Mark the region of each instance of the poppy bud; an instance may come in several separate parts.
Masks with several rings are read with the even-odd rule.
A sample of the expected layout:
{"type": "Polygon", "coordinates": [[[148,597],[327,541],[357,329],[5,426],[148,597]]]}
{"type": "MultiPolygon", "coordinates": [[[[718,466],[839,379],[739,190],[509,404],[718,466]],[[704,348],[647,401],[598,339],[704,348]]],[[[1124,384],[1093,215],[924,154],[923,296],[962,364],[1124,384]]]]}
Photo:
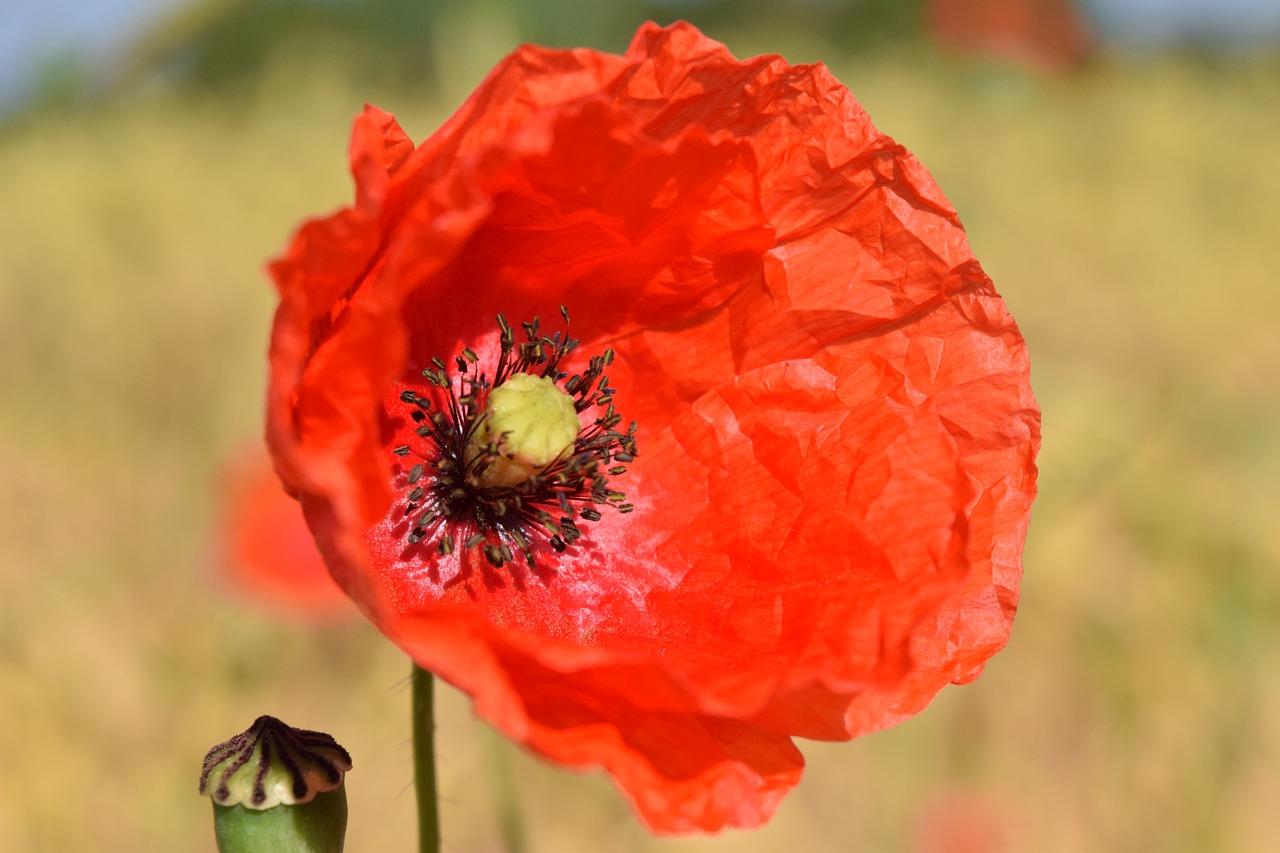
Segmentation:
{"type": "Polygon", "coordinates": [[[344,773],[352,767],[350,755],[327,734],[290,727],[274,717],[260,716],[248,730],[210,749],[203,762],[199,790],[213,799],[216,841],[219,853],[247,853],[268,850],[284,853],[342,853],[347,822],[344,773]]]}

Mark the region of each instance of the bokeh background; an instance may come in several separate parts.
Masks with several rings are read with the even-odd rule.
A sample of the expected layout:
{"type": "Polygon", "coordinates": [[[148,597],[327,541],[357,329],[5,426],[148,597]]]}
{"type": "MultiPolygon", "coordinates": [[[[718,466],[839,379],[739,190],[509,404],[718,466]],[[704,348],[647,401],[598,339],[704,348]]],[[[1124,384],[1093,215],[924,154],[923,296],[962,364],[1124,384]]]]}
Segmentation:
{"type": "Polygon", "coordinates": [[[394,112],[418,140],[430,134],[498,58],[522,40],[622,50],[639,20],[689,18],[742,56],[765,52],[829,64],[885,130],[922,158],[961,213],[975,248],[1028,337],[1044,419],[1041,488],[1026,552],[1022,605],[1010,645],[973,685],[947,689],[925,713],[895,729],[845,744],[805,744],[808,777],[762,831],[680,840],[650,839],[605,779],[546,767],[474,722],[464,697],[442,691],[439,748],[446,844],[453,851],[1266,851],[1280,849],[1280,412],[1280,284],[1274,248],[1280,229],[1280,7],[1268,2],[1095,2],[1080,9],[1049,0],[917,4],[860,0],[654,2],[563,0],[5,0],[0,56],[0,524],[0,851],[212,850],[209,803],[194,792],[202,752],[264,713],[332,733],[352,751],[350,851],[407,850],[415,843],[406,659],[359,620],[306,621],[263,609],[225,578],[226,547],[219,534],[228,463],[259,433],[266,335],[274,299],[261,268],[300,220],[351,199],[344,154],[350,120],[367,100],[394,112]]]}

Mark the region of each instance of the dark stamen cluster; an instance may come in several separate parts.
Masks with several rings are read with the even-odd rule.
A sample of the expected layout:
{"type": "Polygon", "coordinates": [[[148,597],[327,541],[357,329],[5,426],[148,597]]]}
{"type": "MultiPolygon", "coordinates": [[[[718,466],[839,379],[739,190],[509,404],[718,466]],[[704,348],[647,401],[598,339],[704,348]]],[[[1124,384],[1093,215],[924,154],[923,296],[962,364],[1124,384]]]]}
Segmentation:
{"type": "Polygon", "coordinates": [[[611,506],[622,514],[633,510],[622,492],[610,488],[609,477],[623,474],[636,453],[635,422],[623,433],[615,428],[622,422],[613,405],[614,392],[604,371],[615,357],[611,348],[591,359],[585,371],[571,375],[559,370],[560,361],[580,343],[567,335],[569,313],[561,308],[567,331],[549,336],[540,331],[538,318],[522,324],[526,341],[517,345],[515,331],[499,313],[500,353],[492,379],[479,369],[477,354],[468,347],[455,357],[456,379],[450,376],[446,363],[437,357],[422,374],[434,391],[427,397],[409,389],[399,395],[426,446],[417,452],[407,444],[393,449],[394,454],[421,458],[407,470],[404,516],[409,519],[409,543],[434,543],[437,554],[446,556],[459,547],[479,551],[494,568],[511,562],[517,550],[531,567],[535,564],[532,538],[543,537],[557,553],[571,546],[583,535],[576,518],[593,522],[601,519],[600,507],[611,506]],[[490,391],[521,372],[550,378],[572,398],[578,414],[594,406],[601,411],[588,426],[581,428],[570,451],[527,480],[514,486],[485,486],[483,474],[499,455],[496,439],[481,443],[483,414],[490,391]]]}

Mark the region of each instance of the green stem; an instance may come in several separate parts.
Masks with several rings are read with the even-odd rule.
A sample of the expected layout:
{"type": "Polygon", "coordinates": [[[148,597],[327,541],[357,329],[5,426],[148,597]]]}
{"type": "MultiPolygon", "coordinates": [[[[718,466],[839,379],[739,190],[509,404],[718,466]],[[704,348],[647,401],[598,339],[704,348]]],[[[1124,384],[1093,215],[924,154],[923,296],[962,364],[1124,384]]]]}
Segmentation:
{"type": "Polygon", "coordinates": [[[433,701],[434,680],[432,674],[414,664],[412,683],[412,725],[413,733],[415,785],[418,815],[420,853],[440,853],[440,835],[434,749],[434,739],[435,727],[433,701]]]}
{"type": "Polygon", "coordinates": [[[491,770],[494,786],[494,804],[500,834],[507,853],[525,853],[528,849],[514,777],[514,771],[510,759],[510,746],[491,729],[485,727],[484,732],[487,743],[491,770]]]}

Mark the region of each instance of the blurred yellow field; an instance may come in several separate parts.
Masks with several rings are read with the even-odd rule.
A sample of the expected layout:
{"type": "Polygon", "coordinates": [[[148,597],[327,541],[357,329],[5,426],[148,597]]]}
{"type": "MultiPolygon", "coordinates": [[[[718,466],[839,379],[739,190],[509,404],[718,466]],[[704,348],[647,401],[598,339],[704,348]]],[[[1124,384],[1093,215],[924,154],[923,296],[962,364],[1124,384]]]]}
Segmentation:
{"type": "MultiPolygon", "coordinates": [[[[846,744],[806,744],[808,778],[763,831],[673,841],[650,839],[605,780],[544,767],[473,722],[464,698],[443,690],[439,752],[446,849],[499,850],[519,835],[531,850],[883,851],[965,849],[938,844],[978,836],[984,849],[1051,851],[1260,851],[1280,848],[1280,679],[1280,509],[1279,284],[1271,248],[1280,227],[1280,63],[1273,59],[1104,58],[1071,78],[1047,79],[903,52],[827,60],[881,127],[918,154],[961,212],[975,250],[1024,329],[1044,418],[1041,488],[1028,545],[1022,603],[1010,645],[972,686],[948,688],[927,712],[895,729],[846,744]]],[[[320,628],[282,621],[238,599],[217,577],[213,531],[222,462],[259,431],[266,335],[274,298],[261,269],[301,217],[349,201],[344,152],[350,119],[368,99],[395,113],[416,138],[425,138],[505,46],[483,41],[440,92],[388,87],[362,91],[343,79],[341,63],[282,62],[251,92],[219,98],[144,91],[97,109],[38,115],[0,134],[0,458],[7,484],[0,498],[0,850],[213,850],[209,804],[195,790],[203,750],[266,713],[332,734],[352,752],[350,851],[411,848],[414,829],[406,660],[365,624],[320,628]]],[[[758,32],[729,43],[741,55],[770,48],[758,32]]]]}

